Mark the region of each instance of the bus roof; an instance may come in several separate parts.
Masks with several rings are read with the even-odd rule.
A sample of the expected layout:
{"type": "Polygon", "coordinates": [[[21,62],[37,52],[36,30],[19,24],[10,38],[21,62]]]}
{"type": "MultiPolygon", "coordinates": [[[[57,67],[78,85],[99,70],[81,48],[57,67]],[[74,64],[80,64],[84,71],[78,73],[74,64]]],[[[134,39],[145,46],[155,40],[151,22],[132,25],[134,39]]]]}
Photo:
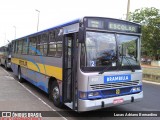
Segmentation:
{"type": "Polygon", "coordinates": [[[58,25],[44,30],[30,34],[16,39],[17,40],[21,38],[24,38],[28,36],[34,36],[35,34],[39,34],[50,30],[53,29],[64,27],[75,23],[79,23],[81,21],[85,19],[83,18],[94,18],[107,19],[115,20],[124,21],[128,22],[133,24],[140,25],[140,24],[133,22],[125,20],[117,19],[115,18],[103,17],[89,16],[86,16],[82,17],[78,19],[72,20],[74,21],[67,22],[63,24],[58,25]]]}
{"type": "Polygon", "coordinates": [[[75,20],[68,22],[66,22],[66,23],[55,26],[41,31],[30,34],[16,39],[17,40],[21,38],[24,38],[28,36],[34,36],[35,34],[39,34],[50,30],[53,29],[59,28],[69,25],[80,22],[81,19],[75,19],[75,20]]]}

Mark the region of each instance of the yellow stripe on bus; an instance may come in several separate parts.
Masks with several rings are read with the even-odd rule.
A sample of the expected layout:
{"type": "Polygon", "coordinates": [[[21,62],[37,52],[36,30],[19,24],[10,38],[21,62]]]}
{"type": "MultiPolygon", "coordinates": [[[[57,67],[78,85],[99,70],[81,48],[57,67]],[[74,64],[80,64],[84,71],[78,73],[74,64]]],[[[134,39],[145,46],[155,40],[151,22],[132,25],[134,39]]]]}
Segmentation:
{"type": "Polygon", "coordinates": [[[13,63],[24,67],[29,69],[43,74],[48,76],[52,76],[56,78],[57,79],[62,80],[62,68],[49,65],[47,65],[39,63],[34,63],[30,61],[25,60],[16,58],[12,58],[11,61],[13,63]]]}

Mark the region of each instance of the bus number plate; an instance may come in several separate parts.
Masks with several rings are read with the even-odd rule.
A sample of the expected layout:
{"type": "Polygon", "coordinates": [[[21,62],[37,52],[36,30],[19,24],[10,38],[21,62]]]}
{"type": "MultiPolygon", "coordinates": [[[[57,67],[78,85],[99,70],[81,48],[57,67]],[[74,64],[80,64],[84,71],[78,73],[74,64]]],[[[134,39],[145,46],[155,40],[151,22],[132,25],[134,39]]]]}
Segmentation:
{"type": "Polygon", "coordinates": [[[124,102],[123,98],[118,98],[120,99],[115,99],[113,100],[113,104],[119,104],[124,102]]]}

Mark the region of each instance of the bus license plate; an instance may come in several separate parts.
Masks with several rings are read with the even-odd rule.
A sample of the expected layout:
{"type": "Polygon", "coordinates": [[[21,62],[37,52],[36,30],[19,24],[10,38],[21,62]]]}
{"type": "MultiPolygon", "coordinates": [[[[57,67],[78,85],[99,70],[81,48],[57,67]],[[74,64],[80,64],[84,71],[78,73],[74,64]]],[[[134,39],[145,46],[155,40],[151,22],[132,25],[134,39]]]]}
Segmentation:
{"type": "Polygon", "coordinates": [[[113,100],[113,104],[119,104],[124,102],[123,98],[118,98],[120,99],[115,99],[113,100]]]}

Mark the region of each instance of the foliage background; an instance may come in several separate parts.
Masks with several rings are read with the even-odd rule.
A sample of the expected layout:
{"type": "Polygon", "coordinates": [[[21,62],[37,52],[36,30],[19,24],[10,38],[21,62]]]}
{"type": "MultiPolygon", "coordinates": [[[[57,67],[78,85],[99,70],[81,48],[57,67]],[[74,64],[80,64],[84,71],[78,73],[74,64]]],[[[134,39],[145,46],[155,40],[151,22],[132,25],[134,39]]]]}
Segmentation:
{"type": "Polygon", "coordinates": [[[129,14],[129,19],[130,21],[138,23],[142,25],[142,47],[141,45],[142,52],[142,56],[146,56],[155,60],[160,60],[160,10],[156,8],[152,7],[151,8],[147,8],[137,9],[133,12],[129,14]]]}

